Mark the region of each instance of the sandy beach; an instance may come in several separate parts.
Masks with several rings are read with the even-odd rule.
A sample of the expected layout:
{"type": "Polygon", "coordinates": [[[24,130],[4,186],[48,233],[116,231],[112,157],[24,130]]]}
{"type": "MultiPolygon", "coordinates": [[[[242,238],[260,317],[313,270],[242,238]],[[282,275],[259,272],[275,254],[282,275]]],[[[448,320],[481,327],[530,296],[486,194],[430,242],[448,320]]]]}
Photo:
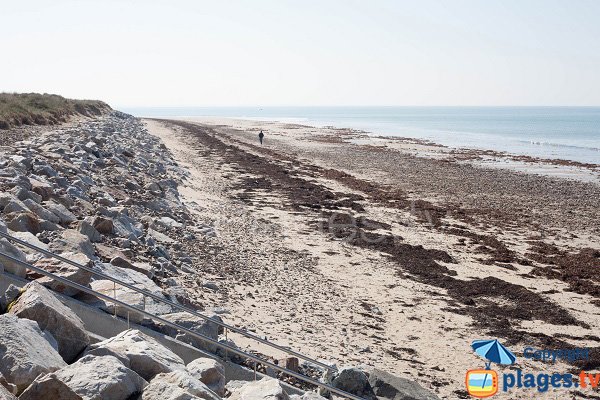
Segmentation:
{"type": "MultiPolygon", "coordinates": [[[[282,344],[339,365],[364,363],[410,378],[444,398],[469,398],[464,388],[465,371],[484,367],[484,361],[471,352],[470,343],[476,339],[498,338],[517,355],[522,370],[570,373],[599,368],[600,290],[597,269],[600,262],[600,227],[597,222],[600,197],[598,166],[518,159],[488,152],[460,151],[414,140],[373,138],[360,131],[269,122],[208,118],[183,121],[145,120],[150,133],[160,137],[179,163],[191,173],[179,191],[197,219],[216,227],[217,237],[204,239],[185,250],[201,255],[198,269],[221,289],[217,292],[202,286],[203,282],[186,282],[198,302],[221,313],[224,319],[282,344]],[[552,348],[592,347],[591,358],[580,364],[548,363],[523,359],[523,347],[552,348]],[[260,146],[256,135],[263,128],[266,144],[260,146]]],[[[551,389],[545,393],[531,391],[533,398],[558,398],[551,389]]],[[[594,392],[580,390],[569,392],[583,399],[594,392]]],[[[241,338],[231,337],[240,347],[245,345],[241,338]]]]}

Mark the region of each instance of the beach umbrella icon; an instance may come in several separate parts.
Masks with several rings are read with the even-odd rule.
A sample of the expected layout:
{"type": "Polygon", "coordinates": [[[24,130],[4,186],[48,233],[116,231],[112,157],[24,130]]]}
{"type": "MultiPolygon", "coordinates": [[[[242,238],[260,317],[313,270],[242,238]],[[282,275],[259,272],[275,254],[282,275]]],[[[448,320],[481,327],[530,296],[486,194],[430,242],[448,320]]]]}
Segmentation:
{"type": "MultiPolygon", "coordinates": [[[[475,352],[489,361],[499,364],[510,365],[516,362],[516,356],[496,339],[492,340],[476,340],[472,342],[472,347],[475,352]]],[[[490,363],[486,363],[486,368],[489,368],[490,363]]]]}

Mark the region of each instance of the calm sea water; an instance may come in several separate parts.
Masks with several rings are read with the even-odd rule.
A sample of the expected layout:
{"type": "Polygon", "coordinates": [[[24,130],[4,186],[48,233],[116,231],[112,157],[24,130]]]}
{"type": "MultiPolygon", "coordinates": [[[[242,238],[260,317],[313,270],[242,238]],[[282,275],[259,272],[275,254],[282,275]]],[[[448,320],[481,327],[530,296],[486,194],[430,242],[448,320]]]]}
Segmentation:
{"type": "Polygon", "coordinates": [[[184,116],[188,117],[205,116],[233,117],[247,119],[283,121],[319,126],[328,125],[365,130],[374,134],[425,139],[448,146],[496,150],[544,158],[555,158],[600,164],[600,107],[263,107],[215,107],[157,108],[131,108],[122,110],[138,116],[171,117],[184,116]]]}

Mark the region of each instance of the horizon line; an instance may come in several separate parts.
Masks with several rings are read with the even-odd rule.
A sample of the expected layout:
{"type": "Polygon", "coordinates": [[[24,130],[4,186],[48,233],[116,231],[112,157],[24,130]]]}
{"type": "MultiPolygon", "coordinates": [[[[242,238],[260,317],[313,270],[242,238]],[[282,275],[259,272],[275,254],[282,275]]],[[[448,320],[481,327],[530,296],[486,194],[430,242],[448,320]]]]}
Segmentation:
{"type": "Polygon", "coordinates": [[[118,108],[171,108],[175,109],[180,108],[329,108],[414,108],[425,107],[434,108],[600,108],[600,105],[566,105],[561,105],[118,105],[113,107],[118,108]]]}

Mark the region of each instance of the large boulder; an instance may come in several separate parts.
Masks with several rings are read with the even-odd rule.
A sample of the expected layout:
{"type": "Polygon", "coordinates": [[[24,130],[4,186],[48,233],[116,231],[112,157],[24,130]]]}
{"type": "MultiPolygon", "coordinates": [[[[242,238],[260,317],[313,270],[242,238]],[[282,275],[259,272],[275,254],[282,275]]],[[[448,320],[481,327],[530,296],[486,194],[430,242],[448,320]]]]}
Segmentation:
{"type": "Polygon", "coordinates": [[[267,377],[265,377],[258,381],[249,382],[236,388],[231,387],[232,393],[228,400],[289,400],[289,397],[281,386],[279,381],[275,379],[267,377]]]}
{"type": "Polygon", "coordinates": [[[58,345],[58,352],[67,363],[72,362],[90,342],[89,336],[85,329],[82,321],[77,315],[57,299],[48,289],[36,282],[31,282],[25,286],[24,291],[10,309],[10,313],[22,318],[26,318],[37,322],[41,330],[50,332],[55,339],[58,345]]]}
{"type": "Polygon", "coordinates": [[[334,387],[356,395],[366,399],[376,399],[372,388],[369,383],[367,374],[361,370],[354,368],[341,368],[336,375],[330,384],[334,387]]]}
{"type": "Polygon", "coordinates": [[[222,364],[215,360],[210,358],[199,358],[189,363],[186,367],[190,374],[197,378],[214,392],[223,397],[225,393],[225,384],[226,382],[224,368],[222,364]]]}
{"type": "Polygon", "coordinates": [[[24,389],[39,375],[55,371],[65,366],[65,362],[59,354],[44,337],[36,322],[28,319],[20,319],[10,314],[2,314],[0,318],[0,372],[10,384],[15,384],[19,393],[24,389]]]}
{"type": "MultiPolygon", "coordinates": [[[[20,277],[26,277],[26,268],[20,264],[1,255],[0,256],[0,265],[2,265],[4,270],[20,277]]],[[[24,253],[11,244],[8,240],[4,238],[0,238],[0,252],[1,252],[21,261],[26,262],[26,257],[24,253]]]]}
{"type": "MultiPolygon", "coordinates": [[[[126,283],[140,289],[146,290],[161,298],[166,299],[161,288],[144,274],[130,269],[123,269],[107,263],[101,264],[103,273],[126,283]]],[[[147,296],[144,300],[144,295],[132,289],[120,285],[116,285],[116,295],[117,299],[137,308],[144,309],[148,312],[159,315],[172,312],[172,307],[147,296]]],[[[128,309],[110,302],[98,302],[97,306],[112,314],[116,310],[116,314],[124,318],[128,318],[135,323],[141,323],[144,319],[144,315],[137,312],[133,312],[128,309]]],[[[91,282],[92,289],[108,296],[114,297],[115,287],[114,283],[110,280],[104,280],[102,279],[91,282]]]]}
{"type": "Polygon", "coordinates": [[[57,398],[48,396],[49,393],[63,393],[66,399],[78,399],[74,395],[86,400],[125,400],[142,392],[147,383],[144,379],[121,363],[117,358],[110,356],[85,356],[76,362],[57,371],[52,374],[40,376],[21,396],[22,399],[31,400],[57,398]]]}
{"type": "Polygon", "coordinates": [[[82,400],[84,399],[59,378],[53,373],[38,376],[35,381],[20,395],[20,400],[33,400],[48,399],[71,400],[82,400]]]}
{"type": "Polygon", "coordinates": [[[186,370],[179,370],[169,373],[163,373],[156,375],[144,392],[142,396],[142,400],[173,400],[194,399],[219,400],[220,398],[203,383],[199,380],[191,375],[186,370]]]}
{"type": "MultiPolygon", "coordinates": [[[[185,312],[177,312],[179,313],[165,314],[162,318],[214,340],[218,341],[219,334],[223,329],[219,324],[197,317],[185,312]]],[[[204,349],[214,353],[216,350],[216,345],[199,338],[188,333],[182,332],[167,325],[161,325],[159,330],[164,333],[179,340],[192,345],[200,349],[204,349]]],[[[217,321],[222,322],[221,317],[216,314],[210,314],[209,317],[217,321]]]]}
{"type": "Polygon", "coordinates": [[[54,240],[50,245],[51,250],[57,253],[72,252],[85,254],[88,258],[93,259],[95,252],[95,248],[87,236],[73,229],[65,229],[62,233],[60,238],[54,240]]]}
{"type": "Polygon", "coordinates": [[[147,380],[151,380],[156,374],[171,372],[184,369],[185,367],[183,360],[173,352],[150,337],[137,330],[127,330],[114,337],[89,346],[85,353],[86,354],[99,356],[108,355],[118,356],[119,360],[124,358],[129,361],[130,368],[147,380]]]}
{"type": "MultiPolygon", "coordinates": [[[[84,286],[89,286],[92,275],[92,273],[85,270],[53,258],[45,258],[37,261],[34,265],[47,271],[84,286]]],[[[81,292],[80,290],[57,281],[49,277],[43,277],[37,279],[37,282],[53,290],[64,294],[68,296],[73,296],[81,292]]],[[[66,252],[61,254],[62,257],[81,265],[94,269],[94,264],[87,256],[81,253],[66,252]]]]}
{"type": "Polygon", "coordinates": [[[368,370],[369,378],[369,383],[377,397],[394,400],[439,400],[439,397],[425,389],[415,382],[405,378],[399,377],[377,369],[368,370]]]}

